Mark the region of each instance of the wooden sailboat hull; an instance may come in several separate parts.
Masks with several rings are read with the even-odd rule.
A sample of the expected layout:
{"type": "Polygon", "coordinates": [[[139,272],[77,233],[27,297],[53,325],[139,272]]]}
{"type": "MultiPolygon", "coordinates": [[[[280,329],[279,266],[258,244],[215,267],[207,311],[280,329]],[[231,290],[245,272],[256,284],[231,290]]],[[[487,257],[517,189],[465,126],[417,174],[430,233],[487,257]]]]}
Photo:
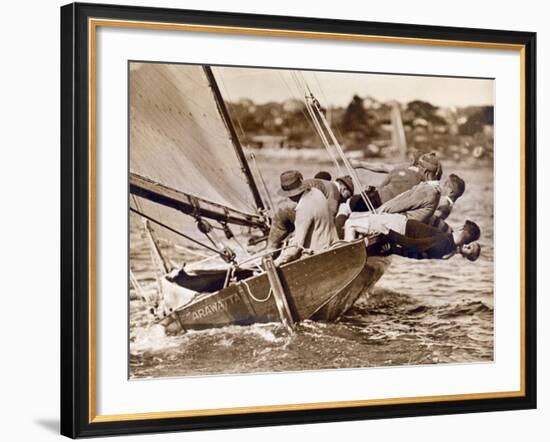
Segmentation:
{"type": "Polygon", "coordinates": [[[349,310],[359,297],[369,291],[378,281],[381,278],[391,262],[391,257],[383,257],[375,256],[367,258],[366,263],[362,271],[347,288],[334,297],[314,314],[311,319],[321,321],[333,322],[337,320],[348,310],[349,310]]]}
{"type": "MultiPolygon", "coordinates": [[[[380,277],[378,273],[383,266],[368,265],[365,243],[360,241],[354,243],[346,244],[317,255],[306,257],[294,262],[281,266],[278,270],[293,320],[298,322],[307,319],[331,320],[338,317],[370,286],[380,277]]],[[[279,322],[280,318],[271,288],[266,274],[261,274],[235,283],[217,292],[199,295],[190,303],[180,308],[163,322],[174,331],[192,329],[202,329],[234,325],[246,325],[257,323],[279,322]]]]}

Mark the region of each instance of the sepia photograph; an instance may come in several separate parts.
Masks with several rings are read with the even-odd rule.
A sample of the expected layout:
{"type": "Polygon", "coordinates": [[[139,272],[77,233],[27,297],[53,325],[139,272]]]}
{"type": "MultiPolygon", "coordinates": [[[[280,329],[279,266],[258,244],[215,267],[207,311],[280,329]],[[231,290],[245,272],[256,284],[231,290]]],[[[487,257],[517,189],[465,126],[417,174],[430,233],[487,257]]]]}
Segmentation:
{"type": "Polygon", "coordinates": [[[129,209],[128,378],[133,379],[415,366],[434,364],[469,364],[494,362],[494,79],[363,72],[350,72],[183,64],[129,60],[128,65],[128,203],[129,209]]]}

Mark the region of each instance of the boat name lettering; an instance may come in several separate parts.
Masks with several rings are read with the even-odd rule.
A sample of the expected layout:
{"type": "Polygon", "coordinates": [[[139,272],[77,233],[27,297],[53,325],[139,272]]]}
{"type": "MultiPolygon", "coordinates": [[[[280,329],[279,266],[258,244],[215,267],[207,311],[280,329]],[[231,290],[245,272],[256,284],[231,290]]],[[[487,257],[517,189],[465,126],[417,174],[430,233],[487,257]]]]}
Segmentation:
{"type": "Polygon", "coordinates": [[[192,319],[196,320],[207,317],[215,313],[223,312],[227,310],[229,305],[236,303],[240,300],[238,293],[234,293],[221,300],[214,301],[201,308],[200,308],[192,313],[192,319]]]}

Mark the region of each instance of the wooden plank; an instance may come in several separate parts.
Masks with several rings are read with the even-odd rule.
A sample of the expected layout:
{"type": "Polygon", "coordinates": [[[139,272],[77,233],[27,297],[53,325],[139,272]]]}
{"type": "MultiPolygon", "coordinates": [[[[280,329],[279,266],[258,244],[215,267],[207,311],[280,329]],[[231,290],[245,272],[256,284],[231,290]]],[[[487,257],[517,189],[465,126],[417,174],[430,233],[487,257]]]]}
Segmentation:
{"type": "Polygon", "coordinates": [[[310,319],[322,321],[336,321],[363,295],[367,293],[379,280],[382,276],[391,262],[391,257],[368,257],[364,268],[358,277],[343,290],[322,307],[310,319]]]}
{"type": "Polygon", "coordinates": [[[348,286],[361,273],[366,261],[366,249],[363,240],[353,243],[347,244],[307,258],[281,266],[279,274],[290,306],[297,321],[308,319],[324,305],[348,286]]]}
{"type": "Polygon", "coordinates": [[[287,301],[287,297],[278,274],[272,257],[269,255],[263,258],[262,262],[267,274],[270,285],[270,289],[273,294],[279,315],[280,321],[289,333],[292,334],[294,330],[294,321],[287,301]]]}

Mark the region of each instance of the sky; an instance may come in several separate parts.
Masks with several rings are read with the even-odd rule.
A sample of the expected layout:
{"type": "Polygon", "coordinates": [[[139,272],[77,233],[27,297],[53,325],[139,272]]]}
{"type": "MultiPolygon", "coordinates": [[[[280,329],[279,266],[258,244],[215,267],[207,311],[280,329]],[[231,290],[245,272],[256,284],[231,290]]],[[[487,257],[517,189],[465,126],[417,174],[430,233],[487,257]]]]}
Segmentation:
{"type": "MultiPolygon", "coordinates": [[[[476,79],[399,75],[301,71],[293,72],[302,72],[302,76],[322,105],[335,107],[347,105],[355,94],[362,97],[371,96],[380,101],[396,100],[403,103],[418,99],[428,101],[437,106],[447,107],[451,106],[490,105],[494,104],[494,81],[487,79],[476,79]]],[[[213,68],[225,100],[232,101],[248,98],[259,104],[271,101],[282,101],[292,98],[303,98],[303,90],[291,72],[286,70],[222,67],[213,68]]]]}

